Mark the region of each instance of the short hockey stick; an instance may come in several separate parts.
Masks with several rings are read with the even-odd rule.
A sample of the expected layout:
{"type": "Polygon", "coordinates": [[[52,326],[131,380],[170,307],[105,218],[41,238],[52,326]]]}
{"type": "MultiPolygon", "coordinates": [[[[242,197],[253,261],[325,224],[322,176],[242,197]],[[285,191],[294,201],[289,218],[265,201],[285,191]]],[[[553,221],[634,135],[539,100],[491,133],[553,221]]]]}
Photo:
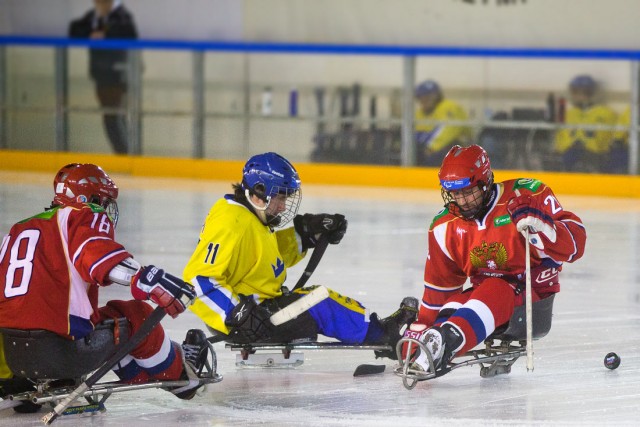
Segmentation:
{"type": "Polygon", "coordinates": [[[295,291],[295,290],[303,287],[306,283],[320,262],[329,243],[326,237],[323,234],[319,239],[317,243],[305,269],[303,273],[291,291],[295,291]]]}
{"type": "Polygon", "coordinates": [[[528,226],[524,232],[526,250],[525,248],[525,266],[526,281],[525,294],[525,302],[526,324],[526,336],[527,340],[526,344],[527,360],[527,371],[533,371],[534,367],[533,362],[533,344],[532,331],[533,327],[532,322],[532,295],[531,272],[530,250],[529,233],[528,226]]]}
{"type": "Polygon", "coordinates": [[[273,325],[278,326],[300,315],[319,303],[329,297],[329,292],[327,288],[323,286],[318,286],[307,294],[275,313],[270,318],[270,320],[273,325]]]}
{"type": "Polygon", "coordinates": [[[156,307],[152,313],[143,323],[138,331],[127,341],[123,343],[109,359],[105,362],[88,378],[79,386],[66,398],[56,405],[53,411],[45,415],[42,420],[45,425],[49,425],[57,418],[79,397],[88,389],[95,384],[105,375],[124,357],[128,354],[143,341],[150,332],[159,324],[166,314],[165,310],[161,307],[156,307]]]}

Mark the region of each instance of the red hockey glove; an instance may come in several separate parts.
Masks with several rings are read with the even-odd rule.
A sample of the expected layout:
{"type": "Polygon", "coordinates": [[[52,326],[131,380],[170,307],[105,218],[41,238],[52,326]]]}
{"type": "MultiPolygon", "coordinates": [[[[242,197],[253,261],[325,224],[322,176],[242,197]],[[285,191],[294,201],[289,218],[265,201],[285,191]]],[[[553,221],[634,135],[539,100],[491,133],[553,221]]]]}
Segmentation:
{"type": "Polygon", "coordinates": [[[184,311],[188,305],[192,302],[196,295],[192,286],[178,278],[152,265],[150,265],[142,268],[134,278],[131,285],[131,292],[134,298],[140,300],[150,300],[154,302],[159,306],[165,309],[166,313],[174,318],[184,311]]]}
{"type": "Polygon", "coordinates": [[[530,235],[530,243],[543,250],[544,246],[537,235],[537,233],[541,233],[552,243],[556,243],[556,230],[553,218],[545,211],[539,200],[528,195],[523,195],[513,198],[508,202],[507,209],[518,231],[522,232],[528,227],[530,235]]]}

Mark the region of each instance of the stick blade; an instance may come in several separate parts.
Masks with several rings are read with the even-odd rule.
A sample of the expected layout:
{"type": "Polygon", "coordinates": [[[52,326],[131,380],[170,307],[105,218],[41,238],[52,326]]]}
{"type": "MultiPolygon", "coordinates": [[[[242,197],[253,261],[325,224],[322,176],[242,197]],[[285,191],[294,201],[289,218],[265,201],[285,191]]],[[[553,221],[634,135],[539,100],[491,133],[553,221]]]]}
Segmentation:
{"type": "Polygon", "coordinates": [[[353,374],[354,377],[367,376],[369,375],[380,374],[384,372],[386,368],[386,365],[364,364],[357,366],[353,374]]]}

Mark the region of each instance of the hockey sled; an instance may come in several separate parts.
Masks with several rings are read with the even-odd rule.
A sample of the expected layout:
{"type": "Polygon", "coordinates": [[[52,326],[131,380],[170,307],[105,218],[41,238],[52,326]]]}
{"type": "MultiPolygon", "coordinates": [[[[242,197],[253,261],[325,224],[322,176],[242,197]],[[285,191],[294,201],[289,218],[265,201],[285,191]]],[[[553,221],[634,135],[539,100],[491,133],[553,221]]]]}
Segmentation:
{"type": "MultiPolygon", "coordinates": [[[[118,341],[124,341],[129,339],[128,327],[126,319],[104,321],[86,338],[78,340],[69,340],[45,330],[24,330],[0,328],[4,345],[5,358],[8,366],[15,376],[28,379],[33,384],[34,390],[6,396],[0,403],[0,410],[27,402],[37,405],[50,404],[52,408],[76,389],[90,373],[100,367],[114,352],[118,341]]],[[[158,388],[168,390],[189,385],[190,379],[171,381],[153,381],[137,384],[129,384],[117,381],[111,382],[99,382],[84,392],[85,404],[68,408],[63,415],[86,413],[106,410],[104,403],[113,393],[158,388]]],[[[210,358],[205,369],[197,379],[202,385],[221,381],[222,377],[216,373],[215,356],[210,353],[210,358]]]]}
{"type": "Polygon", "coordinates": [[[276,368],[294,368],[304,363],[304,355],[300,350],[360,350],[383,351],[392,351],[391,347],[387,345],[354,345],[337,342],[295,341],[288,343],[263,343],[241,344],[227,343],[225,347],[240,353],[236,357],[236,366],[241,367],[276,368]]]}
{"type": "MultiPolygon", "coordinates": [[[[515,307],[513,315],[508,323],[499,327],[488,337],[484,341],[484,348],[471,350],[448,363],[446,367],[436,371],[431,355],[422,342],[411,338],[402,338],[395,347],[398,356],[399,366],[395,368],[394,373],[402,378],[404,386],[408,389],[414,388],[418,381],[428,380],[439,377],[455,369],[465,366],[480,365],[480,377],[487,378],[510,373],[511,367],[519,357],[526,355],[526,322],[525,305],[515,307]],[[427,355],[430,366],[429,372],[413,368],[409,358],[415,348],[414,345],[427,355]],[[402,347],[406,342],[408,346],[407,356],[402,358],[402,347]]],[[[539,339],[547,335],[551,328],[553,302],[555,294],[541,300],[532,303],[533,339],[539,339]]]]}

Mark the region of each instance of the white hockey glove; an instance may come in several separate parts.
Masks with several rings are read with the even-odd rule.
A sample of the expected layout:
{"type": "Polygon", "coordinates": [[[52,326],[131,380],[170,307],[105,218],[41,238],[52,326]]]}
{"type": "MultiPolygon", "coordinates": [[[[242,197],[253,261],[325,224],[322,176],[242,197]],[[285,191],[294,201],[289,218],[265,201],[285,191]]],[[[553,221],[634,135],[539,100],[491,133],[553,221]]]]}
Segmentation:
{"type": "Polygon", "coordinates": [[[557,236],[555,224],[553,218],[546,212],[537,199],[527,195],[522,195],[513,198],[508,202],[507,209],[513,222],[516,226],[517,230],[522,233],[528,228],[529,234],[529,242],[540,250],[544,249],[544,244],[538,233],[543,234],[548,241],[555,244],[557,236]]]}

